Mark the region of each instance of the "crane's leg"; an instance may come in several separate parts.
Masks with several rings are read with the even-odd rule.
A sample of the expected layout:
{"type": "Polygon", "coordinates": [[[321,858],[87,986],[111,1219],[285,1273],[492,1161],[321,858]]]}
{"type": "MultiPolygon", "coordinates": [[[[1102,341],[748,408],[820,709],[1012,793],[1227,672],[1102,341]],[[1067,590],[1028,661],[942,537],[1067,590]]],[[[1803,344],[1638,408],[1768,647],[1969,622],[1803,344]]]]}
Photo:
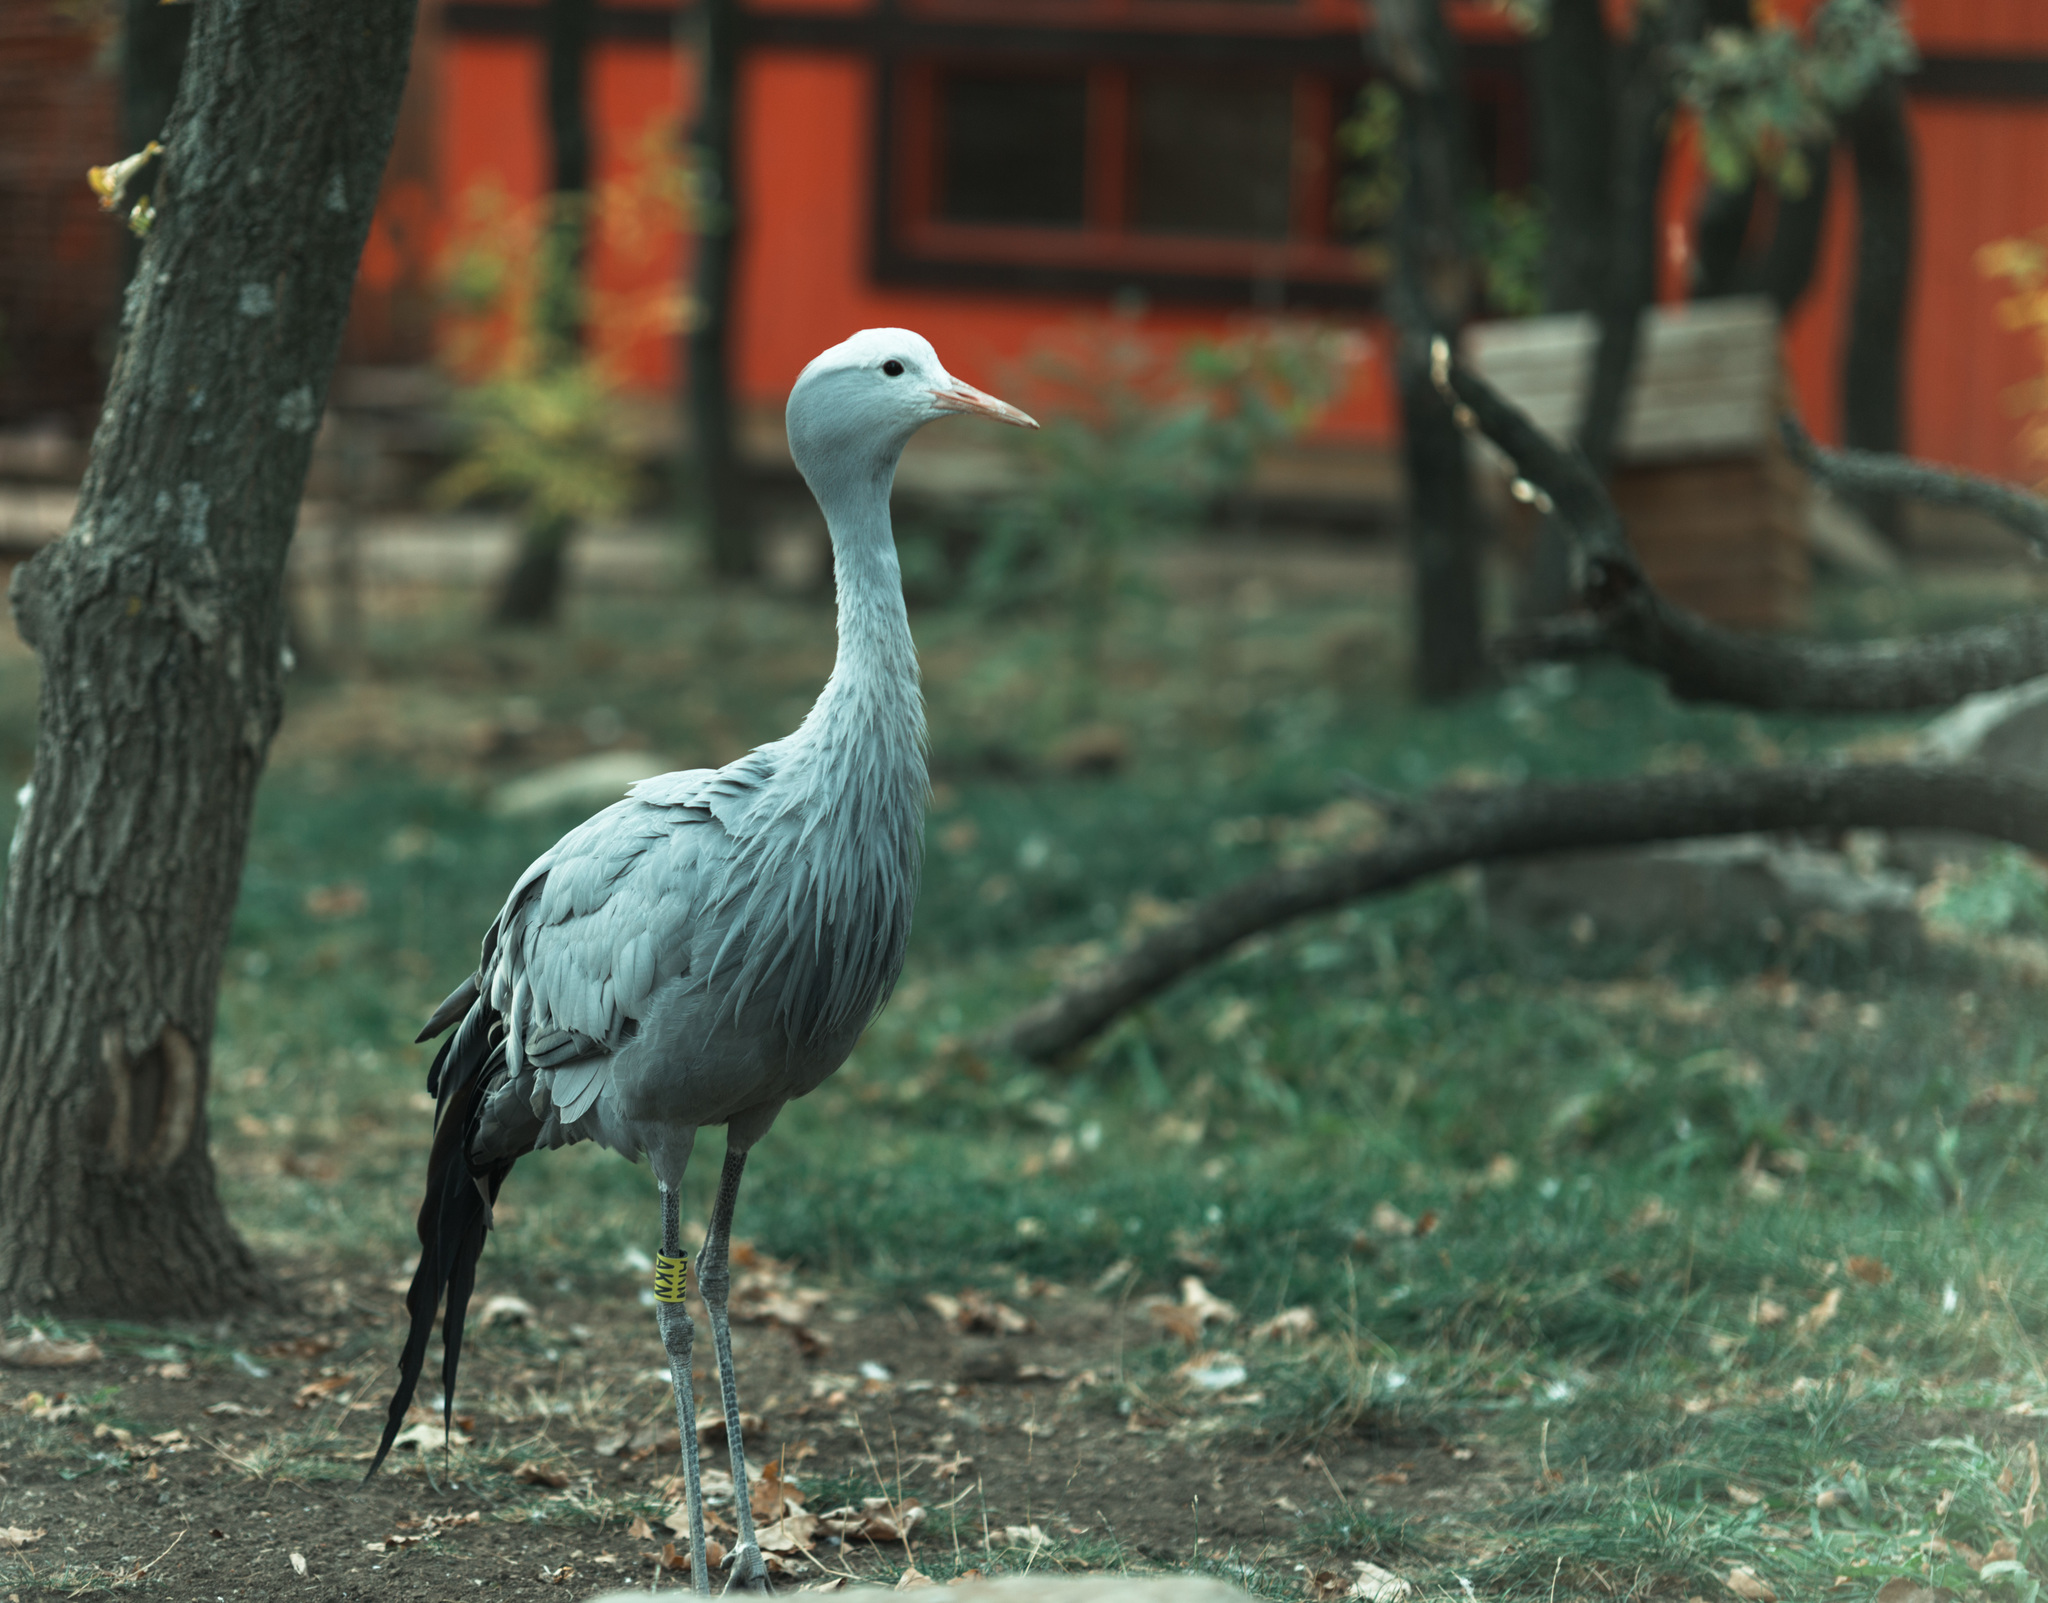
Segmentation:
{"type": "MultiPolygon", "coordinates": [[[[687,1311],[687,1263],[681,1244],[678,1194],[665,1184],[661,1188],[663,1215],[663,1247],[656,1266],[657,1318],[670,1367],[682,1452],[689,1527],[692,1590],[707,1596],[710,1590],[692,1378],[693,1323],[687,1311]]],[[[746,1506],[745,1482],[739,1479],[737,1496],[743,1510],[746,1506]]]]}
{"type": "Polygon", "coordinates": [[[730,1229],[746,1156],[729,1131],[727,1152],[714,1208],[697,1264],[700,1290],[711,1326],[718,1366],[736,1499],[739,1529],[727,1589],[768,1590],[767,1574],[753,1522],[732,1355],[728,1314],[730,1229]]]}

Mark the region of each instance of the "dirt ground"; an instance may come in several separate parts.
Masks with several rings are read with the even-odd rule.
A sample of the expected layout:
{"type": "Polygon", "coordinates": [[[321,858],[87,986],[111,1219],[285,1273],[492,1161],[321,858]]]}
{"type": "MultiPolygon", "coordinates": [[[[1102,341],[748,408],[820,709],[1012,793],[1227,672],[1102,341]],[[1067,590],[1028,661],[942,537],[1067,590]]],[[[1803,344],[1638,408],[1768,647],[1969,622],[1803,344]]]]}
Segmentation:
{"type": "MultiPolygon", "coordinates": [[[[444,1460],[436,1421],[369,1486],[356,1482],[382,1419],[399,1338],[397,1298],[384,1282],[331,1282],[342,1315],[269,1331],[239,1351],[152,1362],[160,1346],[60,1370],[0,1369],[0,1526],[44,1533],[23,1551],[0,1555],[5,1603],[32,1603],[135,1581],[176,1599],[447,1599],[473,1595],[558,1599],[651,1582],[663,1542],[682,1542],[658,1523],[680,1461],[653,1316],[633,1298],[530,1297],[531,1314],[476,1331],[464,1355],[459,1413],[470,1445],[444,1460]]],[[[1158,1408],[1114,1383],[1127,1345],[1158,1343],[1158,1326],[1114,1300],[1042,1286],[1014,1301],[1034,1328],[1010,1334],[963,1333],[933,1309],[817,1307],[814,1292],[781,1306],[808,1322],[736,1326],[736,1358],[754,1465],[779,1458],[813,1514],[878,1493],[927,1510],[907,1545],[816,1533],[810,1558],[792,1557],[778,1591],[840,1575],[892,1579],[909,1561],[944,1577],[971,1567],[1174,1565],[1228,1557],[1283,1571],[1345,1556],[1310,1538],[1302,1522],[1343,1509],[1428,1518],[1501,1496],[1513,1472],[1485,1441],[1357,1430],[1307,1449],[1244,1429],[1257,1397],[1158,1382],[1158,1408]]],[[[712,1394],[700,1319],[698,1400],[712,1394]]],[[[709,1442],[705,1466],[725,1466],[723,1443],[709,1442]]],[[[667,1572],[662,1589],[686,1587],[687,1575],[667,1572]]]]}

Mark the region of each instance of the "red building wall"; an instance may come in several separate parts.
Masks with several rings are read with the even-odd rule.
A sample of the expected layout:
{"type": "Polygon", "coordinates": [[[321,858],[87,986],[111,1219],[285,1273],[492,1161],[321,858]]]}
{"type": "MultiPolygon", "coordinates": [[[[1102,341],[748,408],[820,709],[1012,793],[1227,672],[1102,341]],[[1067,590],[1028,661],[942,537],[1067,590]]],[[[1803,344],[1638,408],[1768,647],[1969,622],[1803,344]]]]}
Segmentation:
{"type": "Polygon", "coordinates": [[[98,18],[48,0],[10,0],[0,7],[0,418],[62,417],[83,429],[97,406],[114,318],[121,242],[118,223],[101,213],[84,177],[88,168],[119,156],[113,77],[104,65],[106,39],[98,18]]]}
{"type": "MultiPolygon", "coordinates": [[[[1995,309],[2007,290],[1983,277],[1974,262],[1979,248],[1994,240],[2048,228],[2048,103],[1918,95],[1908,105],[1918,164],[1918,223],[1906,362],[1908,449],[1919,456],[2005,477],[2038,479],[2041,468],[2022,459],[2014,405],[2016,388],[2040,375],[2035,345],[1999,326],[1995,309]]],[[[1841,336],[1853,291],[1855,210],[1853,171],[1839,156],[1822,258],[1813,288],[1787,328],[1787,354],[1800,404],[1811,425],[1827,439],[1839,438],[1841,336]]],[[[2048,57],[2048,7],[2035,0],[1921,0],[1908,11],[1922,53],[2048,57]]]]}
{"type": "MultiPolygon", "coordinates": [[[[1107,297],[880,286],[871,276],[875,65],[851,51],[759,48],[751,54],[741,83],[744,225],[737,287],[737,372],[747,402],[774,407],[808,357],[857,327],[897,323],[923,331],[964,374],[995,384],[1047,326],[1108,315],[1107,297]]],[[[2048,103],[1914,96],[1911,114],[1918,149],[1921,211],[1908,356],[1908,445],[1920,455],[2003,475],[2031,474],[2019,456],[2009,394],[2033,372],[2032,345],[1997,325],[2000,288],[1979,276],[1974,257],[1985,242],[2048,225],[2048,103]]],[[[445,46],[440,116],[443,208],[464,186],[491,175],[517,194],[538,194],[543,168],[538,46],[534,40],[455,38],[445,46]]],[[[1842,163],[1817,282],[1788,327],[1787,352],[1799,401],[1817,432],[1832,438],[1838,424],[1840,341],[1853,274],[1854,182],[1842,163]]],[[[611,41],[598,48],[592,102],[601,109],[600,162],[613,174],[653,131],[679,125],[687,111],[689,64],[661,46],[611,41]]],[[[1921,0],[1910,15],[1923,51],[2048,57],[2048,7],[2035,0],[1921,0]]],[[[1385,441],[1394,422],[1382,331],[1373,318],[1335,317],[1364,335],[1367,352],[1323,430],[1332,440],[1385,441]]],[[[688,246],[630,252],[600,239],[593,268],[599,292],[623,300],[674,294],[688,246]]],[[[1666,284],[1674,293],[1683,282],[1686,225],[1697,183],[1690,140],[1680,137],[1669,189],[1666,284]]],[[[624,367],[635,384],[662,390],[674,383],[674,336],[651,326],[634,339],[624,367]]],[[[1243,312],[1158,306],[1139,316],[1137,326],[1166,340],[1227,330],[1243,312]]],[[[756,0],[763,8],[821,10],[815,0],[756,0]]],[[[833,0],[832,10],[858,9],[861,0],[833,0]]]]}

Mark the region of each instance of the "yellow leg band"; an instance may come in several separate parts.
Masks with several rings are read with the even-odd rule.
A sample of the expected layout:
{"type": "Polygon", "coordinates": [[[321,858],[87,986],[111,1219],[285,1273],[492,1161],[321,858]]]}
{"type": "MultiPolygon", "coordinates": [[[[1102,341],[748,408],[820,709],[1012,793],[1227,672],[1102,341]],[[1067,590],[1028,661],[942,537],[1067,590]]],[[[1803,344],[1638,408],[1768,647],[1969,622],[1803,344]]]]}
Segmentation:
{"type": "Polygon", "coordinates": [[[654,1286],[656,1301],[664,1303],[679,1304],[686,1301],[688,1289],[688,1259],[681,1257],[671,1257],[659,1253],[655,1255],[654,1286]]]}

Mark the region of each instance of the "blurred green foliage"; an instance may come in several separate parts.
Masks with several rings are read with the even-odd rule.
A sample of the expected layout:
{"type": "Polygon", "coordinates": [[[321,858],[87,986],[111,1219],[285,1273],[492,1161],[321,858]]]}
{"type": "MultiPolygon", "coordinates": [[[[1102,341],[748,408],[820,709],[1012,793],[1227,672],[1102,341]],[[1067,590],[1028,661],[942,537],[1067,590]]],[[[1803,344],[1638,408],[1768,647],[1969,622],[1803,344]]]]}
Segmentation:
{"type": "Polygon", "coordinates": [[[1040,420],[1041,428],[1004,437],[1017,465],[1015,488],[992,506],[968,575],[967,596],[973,606],[995,617],[1056,608],[1069,624],[1074,713],[1091,713],[1103,664],[1104,632],[1117,602],[1133,593],[1138,555],[1149,542],[1188,530],[1223,494],[1247,482],[1259,451],[1300,434],[1332,398],[1344,373],[1342,337],[1315,325],[1274,322],[1224,337],[1169,345],[1118,324],[1072,328],[1044,339],[1004,384],[1040,420]]]}
{"type": "Polygon", "coordinates": [[[1824,0],[1804,30],[1778,18],[1752,30],[1716,29],[1703,44],[1684,51],[1680,71],[1681,94],[1700,119],[1704,157],[1715,184],[1737,189],[1757,173],[1785,194],[1803,194],[1812,181],[1806,153],[1814,143],[1830,140],[1837,120],[1862,100],[1882,79],[1910,72],[1918,62],[1917,51],[1898,7],[1883,0],[1824,0]]]}
{"type": "MultiPolygon", "coordinates": [[[[1403,189],[1399,148],[1401,105],[1399,93],[1383,80],[1360,89],[1352,111],[1338,126],[1337,143],[1340,165],[1334,209],[1338,235],[1357,241],[1366,258],[1362,266],[1383,269],[1386,231],[1393,225],[1403,189]]],[[[1541,274],[1545,237],[1545,208],[1541,190],[1531,187],[1521,191],[1489,191],[1468,197],[1466,226],[1473,255],[1479,267],[1486,316],[1522,317],[1541,312],[1541,274]]]]}

